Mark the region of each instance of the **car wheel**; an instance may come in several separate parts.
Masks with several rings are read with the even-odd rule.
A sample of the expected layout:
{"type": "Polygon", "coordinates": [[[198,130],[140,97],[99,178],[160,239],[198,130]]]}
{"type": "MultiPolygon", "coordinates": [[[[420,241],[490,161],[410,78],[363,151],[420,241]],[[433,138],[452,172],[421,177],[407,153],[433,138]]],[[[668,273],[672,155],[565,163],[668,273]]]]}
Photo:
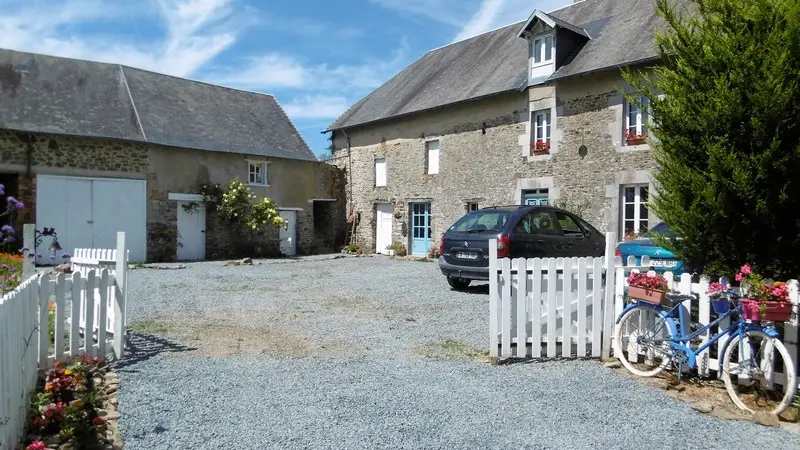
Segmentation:
{"type": "Polygon", "coordinates": [[[471,280],[461,278],[447,277],[448,284],[455,290],[462,290],[466,288],[470,285],[471,280]]]}

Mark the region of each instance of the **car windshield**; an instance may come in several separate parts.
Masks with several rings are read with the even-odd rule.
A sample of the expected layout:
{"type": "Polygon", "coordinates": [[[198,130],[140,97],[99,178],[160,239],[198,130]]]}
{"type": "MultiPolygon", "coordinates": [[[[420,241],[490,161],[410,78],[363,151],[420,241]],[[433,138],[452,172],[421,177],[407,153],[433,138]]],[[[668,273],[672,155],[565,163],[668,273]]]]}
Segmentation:
{"type": "Polygon", "coordinates": [[[656,225],[641,236],[646,237],[651,237],[655,234],[659,235],[663,235],[669,237],[675,237],[675,232],[670,229],[665,223],[661,222],[656,225]]]}
{"type": "Polygon", "coordinates": [[[474,233],[493,232],[501,232],[506,223],[510,212],[502,210],[482,210],[471,212],[463,217],[450,227],[449,231],[474,233]]]}

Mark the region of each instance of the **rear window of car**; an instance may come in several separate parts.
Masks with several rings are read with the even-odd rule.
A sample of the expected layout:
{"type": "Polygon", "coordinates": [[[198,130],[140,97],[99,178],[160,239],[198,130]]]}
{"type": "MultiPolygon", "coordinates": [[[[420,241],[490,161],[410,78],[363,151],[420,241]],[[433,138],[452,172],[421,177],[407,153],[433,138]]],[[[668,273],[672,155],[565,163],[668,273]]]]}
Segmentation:
{"type": "Polygon", "coordinates": [[[449,231],[460,232],[501,232],[508,219],[510,212],[501,210],[481,210],[472,212],[463,217],[450,227],[449,231]]]}

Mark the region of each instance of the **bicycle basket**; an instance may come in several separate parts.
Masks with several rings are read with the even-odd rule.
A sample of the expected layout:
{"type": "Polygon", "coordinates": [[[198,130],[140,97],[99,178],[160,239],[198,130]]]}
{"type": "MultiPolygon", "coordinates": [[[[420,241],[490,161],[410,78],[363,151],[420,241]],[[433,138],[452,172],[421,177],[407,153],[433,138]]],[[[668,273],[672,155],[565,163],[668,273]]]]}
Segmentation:
{"type": "Polygon", "coordinates": [[[726,297],[722,297],[724,298],[710,300],[711,305],[713,310],[716,314],[721,315],[727,313],[730,309],[730,300],[726,297]]]}

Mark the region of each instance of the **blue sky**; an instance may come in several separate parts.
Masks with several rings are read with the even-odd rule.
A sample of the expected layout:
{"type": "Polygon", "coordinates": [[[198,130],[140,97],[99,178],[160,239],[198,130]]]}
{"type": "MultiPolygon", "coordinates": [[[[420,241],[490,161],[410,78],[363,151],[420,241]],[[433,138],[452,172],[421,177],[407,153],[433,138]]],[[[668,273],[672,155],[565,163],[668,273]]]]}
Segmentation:
{"type": "Polygon", "coordinates": [[[430,50],[525,18],[535,9],[549,11],[568,4],[573,0],[144,0],[130,1],[108,0],[0,0],[0,47],[10,49],[123,64],[154,71],[274,95],[283,106],[315,153],[324,153],[328,144],[326,135],[319,133],[347,108],[430,50]]]}

